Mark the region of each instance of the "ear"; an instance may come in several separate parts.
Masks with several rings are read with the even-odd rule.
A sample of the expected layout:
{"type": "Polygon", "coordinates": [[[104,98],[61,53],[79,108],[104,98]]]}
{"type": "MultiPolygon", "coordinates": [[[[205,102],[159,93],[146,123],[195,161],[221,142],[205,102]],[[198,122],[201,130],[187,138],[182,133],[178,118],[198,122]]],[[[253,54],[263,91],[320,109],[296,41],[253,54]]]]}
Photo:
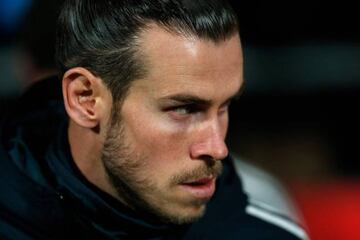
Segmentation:
{"type": "Polygon", "coordinates": [[[85,68],[77,67],[68,70],[63,76],[62,85],[64,104],[67,112],[70,118],[79,125],[86,128],[93,128],[98,127],[101,121],[106,118],[107,111],[106,106],[111,107],[111,97],[109,103],[109,92],[99,77],[97,77],[85,68]]]}

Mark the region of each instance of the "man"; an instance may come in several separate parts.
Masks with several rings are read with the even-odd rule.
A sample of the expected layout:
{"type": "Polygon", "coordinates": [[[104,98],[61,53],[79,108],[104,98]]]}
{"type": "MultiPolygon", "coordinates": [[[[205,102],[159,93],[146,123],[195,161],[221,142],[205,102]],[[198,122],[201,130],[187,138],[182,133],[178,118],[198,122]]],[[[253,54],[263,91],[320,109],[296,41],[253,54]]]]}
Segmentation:
{"type": "Polygon", "coordinates": [[[236,16],[228,3],[221,0],[126,0],[122,1],[70,0],[65,2],[59,18],[57,40],[57,59],[60,71],[62,94],[57,90],[56,78],[36,84],[21,100],[15,112],[2,126],[1,164],[0,233],[4,238],[23,239],[63,239],[68,236],[83,239],[301,239],[292,231],[287,231],[267,218],[263,220],[246,211],[247,200],[233,166],[224,141],[228,124],[228,108],[231,100],[238,95],[243,84],[242,53],[236,16]]]}

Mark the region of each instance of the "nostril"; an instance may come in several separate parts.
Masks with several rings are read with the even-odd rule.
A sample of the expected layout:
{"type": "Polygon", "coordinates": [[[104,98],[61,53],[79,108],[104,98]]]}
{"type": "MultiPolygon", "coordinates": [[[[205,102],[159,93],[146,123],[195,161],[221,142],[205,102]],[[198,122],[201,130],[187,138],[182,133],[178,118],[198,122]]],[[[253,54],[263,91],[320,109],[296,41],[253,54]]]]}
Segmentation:
{"type": "Polygon", "coordinates": [[[210,167],[214,166],[216,163],[217,159],[215,159],[211,156],[207,155],[203,155],[201,158],[204,162],[205,160],[206,165],[210,167]]]}

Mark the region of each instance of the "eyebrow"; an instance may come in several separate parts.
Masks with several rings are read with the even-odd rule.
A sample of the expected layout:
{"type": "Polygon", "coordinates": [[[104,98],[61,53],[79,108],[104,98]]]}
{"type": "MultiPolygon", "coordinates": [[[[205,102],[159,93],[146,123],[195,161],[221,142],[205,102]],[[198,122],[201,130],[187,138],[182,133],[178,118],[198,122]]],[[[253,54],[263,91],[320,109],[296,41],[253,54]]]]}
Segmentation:
{"type": "MultiPolygon", "coordinates": [[[[174,95],[166,96],[162,98],[159,99],[162,100],[169,100],[184,104],[194,104],[208,106],[212,104],[212,100],[202,98],[198,96],[190,94],[176,94],[174,95]]],[[[242,95],[244,88],[244,83],[243,83],[239,90],[233,95],[221,104],[224,105],[232,101],[232,100],[236,100],[242,95]]]]}
{"type": "Polygon", "coordinates": [[[178,94],[169,96],[165,97],[160,99],[163,100],[169,100],[177,102],[184,104],[191,104],[206,105],[210,105],[212,101],[207,99],[202,98],[195,95],[187,94],[178,94]]]}

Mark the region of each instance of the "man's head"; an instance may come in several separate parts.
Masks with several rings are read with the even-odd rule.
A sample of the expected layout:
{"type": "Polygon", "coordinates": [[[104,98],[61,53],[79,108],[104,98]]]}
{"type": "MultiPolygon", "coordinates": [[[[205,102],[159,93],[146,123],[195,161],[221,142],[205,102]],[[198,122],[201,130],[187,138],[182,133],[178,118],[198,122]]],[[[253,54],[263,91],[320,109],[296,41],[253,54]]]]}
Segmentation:
{"type": "Polygon", "coordinates": [[[145,74],[148,67],[143,58],[141,50],[143,43],[139,36],[153,24],[157,25],[175,34],[183,36],[194,37],[205,40],[220,42],[236,33],[238,29],[236,16],[226,1],[222,0],[202,0],[198,1],[188,0],[115,0],[100,1],[94,0],[66,0],[59,19],[56,49],[57,53],[56,57],[61,74],[73,67],[85,67],[94,74],[101,77],[110,90],[115,101],[120,100],[124,97],[131,81],[138,79],[145,74]]]}
{"type": "Polygon", "coordinates": [[[179,223],[191,222],[203,215],[207,203],[215,191],[215,181],[221,170],[221,161],[229,153],[224,142],[228,123],[228,106],[230,101],[238,92],[242,84],[242,56],[235,15],[227,3],[221,0],[203,0],[199,1],[185,0],[127,0],[119,1],[73,0],[66,2],[59,23],[57,47],[57,57],[63,76],[63,90],[66,109],[70,117],[69,140],[74,160],[87,179],[131,208],[151,214],[164,221],[179,223]]]}

